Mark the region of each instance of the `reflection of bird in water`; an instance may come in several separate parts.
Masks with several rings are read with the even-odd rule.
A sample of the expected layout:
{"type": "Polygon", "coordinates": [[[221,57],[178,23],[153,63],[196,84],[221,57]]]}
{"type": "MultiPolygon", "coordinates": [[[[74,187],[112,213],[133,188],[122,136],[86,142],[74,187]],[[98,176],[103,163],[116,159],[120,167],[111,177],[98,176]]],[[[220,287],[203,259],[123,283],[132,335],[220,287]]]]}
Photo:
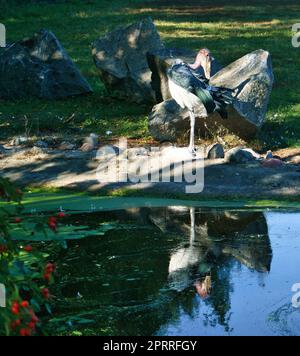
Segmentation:
{"type": "Polygon", "coordinates": [[[193,245],[195,241],[195,208],[190,208],[190,217],[191,221],[189,246],[185,248],[180,249],[171,256],[171,259],[169,265],[169,272],[170,274],[182,269],[184,269],[193,264],[197,263],[199,256],[198,252],[195,251],[199,250],[193,246],[193,245]]]}
{"type": "Polygon", "coordinates": [[[169,276],[170,284],[171,288],[178,291],[182,291],[191,285],[195,279],[195,268],[198,272],[198,267],[205,258],[205,253],[201,247],[201,246],[195,244],[195,237],[196,233],[195,222],[195,208],[191,206],[190,211],[190,234],[189,243],[187,247],[181,248],[172,254],[169,265],[169,276]]]}
{"type": "Polygon", "coordinates": [[[203,299],[205,299],[210,295],[212,287],[211,282],[211,276],[206,276],[204,280],[199,280],[201,279],[196,280],[196,281],[194,285],[199,296],[203,299]]]}
{"type": "Polygon", "coordinates": [[[212,61],[211,52],[207,49],[203,49],[199,51],[194,64],[188,64],[181,62],[177,62],[168,70],[169,88],[171,95],[178,105],[184,109],[188,109],[190,118],[190,138],[189,151],[195,156],[194,134],[195,132],[195,109],[200,106],[204,105],[207,115],[216,111],[220,114],[223,119],[227,118],[226,106],[233,103],[233,90],[211,86],[209,83],[212,61]],[[198,71],[200,70],[204,71],[204,75],[198,71]]]}

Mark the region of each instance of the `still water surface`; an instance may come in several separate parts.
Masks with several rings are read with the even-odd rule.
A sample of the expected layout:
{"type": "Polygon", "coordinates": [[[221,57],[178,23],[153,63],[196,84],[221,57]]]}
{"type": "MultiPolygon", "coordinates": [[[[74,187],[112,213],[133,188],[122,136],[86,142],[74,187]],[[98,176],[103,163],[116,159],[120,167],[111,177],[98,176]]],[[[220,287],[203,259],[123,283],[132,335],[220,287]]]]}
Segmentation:
{"type": "Polygon", "coordinates": [[[294,308],[291,301],[294,293],[290,290],[293,285],[300,282],[300,213],[223,210],[182,207],[167,207],[163,208],[141,208],[72,216],[73,224],[88,226],[92,230],[101,223],[111,227],[104,235],[88,237],[82,240],[68,241],[68,248],[61,253],[58,260],[59,278],[56,294],[62,302],[52,324],[58,332],[60,327],[81,330],[86,334],[127,335],[300,335],[300,309],[294,308]]]}

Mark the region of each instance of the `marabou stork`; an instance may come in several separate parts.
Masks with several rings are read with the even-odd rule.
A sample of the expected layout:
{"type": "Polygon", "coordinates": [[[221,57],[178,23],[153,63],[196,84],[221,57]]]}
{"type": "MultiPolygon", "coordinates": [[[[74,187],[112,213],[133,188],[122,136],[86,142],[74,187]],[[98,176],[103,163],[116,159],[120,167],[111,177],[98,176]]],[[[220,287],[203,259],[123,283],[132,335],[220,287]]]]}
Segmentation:
{"type": "Polygon", "coordinates": [[[223,119],[227,118],[226,106],[233,102],[233,90],[219,87],[214,87],[209,85],[212,61],[213,59],[209,50],[207,49],[201,49],[198,54],[194,63],[193,64],[189,64],[179,61],[174,64],[168,71],[169,86],[170,92],[174,100],[184,109],[188,109],[190,118],[190,138],[189,151],[194,155],[196,154],[194,141],[195,129],[195,108],[198,106],[203,104],[208,114],[218,111],[223,119]]]}

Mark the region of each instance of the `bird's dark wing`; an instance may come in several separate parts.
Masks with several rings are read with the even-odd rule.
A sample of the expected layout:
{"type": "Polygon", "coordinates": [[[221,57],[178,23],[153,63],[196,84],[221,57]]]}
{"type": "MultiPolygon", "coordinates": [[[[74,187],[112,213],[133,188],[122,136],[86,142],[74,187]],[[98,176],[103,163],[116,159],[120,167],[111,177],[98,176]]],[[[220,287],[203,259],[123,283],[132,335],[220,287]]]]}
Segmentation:
{"type": "Polygon", "coordinates": [[[187,64],[182,63],[173,65],[168,71],[168,77],[176,84],[196,95],[201,101],[205,107],[208,114],[212,113],[215,111],[219,112],[222,118],[227,118],[226,106],[232,104],[234,99],[233,96],[233,90],[225,88],[219,87],[214,87],[209,85],[209,80],[204,77],[196,71],[190,68],[187,64]]]}
{"type": "Polygon", "coordinates": [[[208,87],[208,83],[207,79],[201,76],[196,76],[188,65],[182,63],[180,64],[176,64],[171,67],[168,71],[168,77],[176,84],[190,92],[196,95],[201,101],[205,107],[208,113],[213,113],[216,107],[212,96],[207,88],[208,87]]]}

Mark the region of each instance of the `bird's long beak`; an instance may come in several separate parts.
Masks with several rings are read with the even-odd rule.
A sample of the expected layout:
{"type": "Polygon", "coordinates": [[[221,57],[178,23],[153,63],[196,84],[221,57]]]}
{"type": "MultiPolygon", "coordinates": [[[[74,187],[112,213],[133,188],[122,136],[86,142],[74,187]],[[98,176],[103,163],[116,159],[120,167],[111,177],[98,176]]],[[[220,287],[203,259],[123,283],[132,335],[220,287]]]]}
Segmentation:
{"type": "Polygon", "coordinates": [[[210,56],[207,56],[205,61],[204,70],[206,78],[209,79],[211,78],[211,67],[212,61],[210,56]]]}

